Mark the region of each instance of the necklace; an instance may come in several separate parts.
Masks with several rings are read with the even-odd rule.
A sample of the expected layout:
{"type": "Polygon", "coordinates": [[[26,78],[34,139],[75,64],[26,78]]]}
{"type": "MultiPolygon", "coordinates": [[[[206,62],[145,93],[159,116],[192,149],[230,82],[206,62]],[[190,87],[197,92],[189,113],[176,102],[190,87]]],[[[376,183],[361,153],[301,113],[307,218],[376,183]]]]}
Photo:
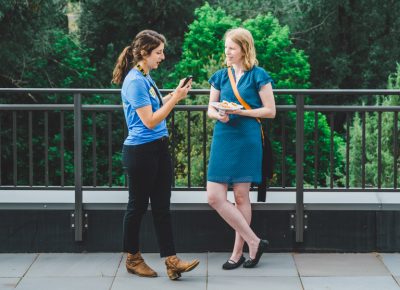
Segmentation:
{"type": "Polygon", "coordinates": [[[149,82],[151,86],[154,90],[155,91],[160,104],[160,107],[163,106],[163,102],[160,94],[158,90],[158,89],[154,83],[150,78],[149,80],[148,74],[146,74],[144,70],[140,64],[137,64],[136,67],[149,82]]]}

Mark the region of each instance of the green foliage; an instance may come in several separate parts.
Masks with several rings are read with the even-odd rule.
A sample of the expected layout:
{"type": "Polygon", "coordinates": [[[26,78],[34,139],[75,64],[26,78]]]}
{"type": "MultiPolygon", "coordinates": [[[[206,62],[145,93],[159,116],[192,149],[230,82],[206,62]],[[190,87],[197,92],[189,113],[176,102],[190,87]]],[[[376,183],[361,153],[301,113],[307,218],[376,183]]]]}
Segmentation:
{"type": "Polygon", "coordinates": [[[86,87],[91,85],[95,78],[94,76],[96,69],[90,65],[89,55],[93,50],[80,44],[70,35],[60,30],[52,30],[48,39],[51,49],[44,55],[33,60],[32,69],[25,74],[26,81],[33,85],[30,86],[45,87],[62,87],[66,88],[71,87],[86,87]]]}
{"type": "Polygon", "coordinates": [[[259,15],[255,18],[246,20],[242,25],[252,32],[255,42],[257,53],[257,57],[259,61],[259,65],[268,69],[271,73],[272,78],[276,80],[276,88],[305,88],[309,86],[310,67],[308,62],[308,58],[303,51],[294,48],[290,38],[290,32],[287,26],[282,27],[274,16],[270,12],[266,15],[259,15]]]}
{"type": "MultiPolygon", "coordinates": [[[[7,87],[89,87],[95,84],[94,79],[95,68],[90,63],[89,57],[93,50],[78,42],[74,35],[68,35],[66,17],[63,12],[67,1],[49,1],[45,2],[37,0],[29,1],[7,1],[0,2],[0,32],[2,36],[0,40],[0,85],[7,87]]],[[[23,102],[38,101],[39,95],[35,98],[18,100],[23,102]]]]}
{"type": "Polygon", "coordinates": [[[4,87],[25,87],[33,85],[26,75],[30,73],[35,64],[43,65],[45,61],[45,57],[52,49],[50,38],[53,33],[53,29],[57,29],[66,24],[66,18],[62,11],[65,1],[41,1],[39,0],[25,1],[4,0],[0,2],[0,72],[0,86],[4,87]]]}
{"type": "Polygon", "coordinates": [[[172,74],[175,82],[182,75],[193,74],[195,77],[195,83],[204,83],[211,75],[215,71],[214,69],[223,66],[224,50],[224,44],[221,40],[227,30],[241,25],[251,31],[253,35],[257,52],[257,57],[261,66],[267,68],[273,78],[277,80],[276,85],[277,88],[304,88],[309,86],[308,80],[310,72],[308,60],[303,51],[296,50],[292,45],[289,36],[289,28],[280,26],[278,20],[270,14],[264,15],[259,15],[255,18],[246,20],[242,24],[241,20],[228,15],[222,8],[213,8],[207,3],[195,11],[196,18],[194,22],[189,25],[189,30],[185,35],[182,58],[172,74]]]}
{"type": "MultiPolygon", "coordinates": [[[[366,113],[365,118],[365,134],[366,138],[365,145],[365,181],[366,187],[377,187],[379,178],[378,171],[378,165],[379,159],[378,154],[378,143],[381,142],[381,167],[382,173],[380,177],[382,187],[393,187],[394,183],[394,173],[396,169],[399,176],[400,171],[398,167],[394,168],[395,161],[394,158],[394,139],[395,133],[394,112],[383,112],[381,116],[381,139],[378,135],[379,117],[379,113],[366,113]]],[[[350,166],[349,170],[350,180],[350,185],[354,187],[362,187],[362,173],[362,118],[357,113],[350,128],[350,166]]],[[[400,106],[400,97],[397,95],[381,96],[376,103],[377,106],[400,106]]],[[[400,88],[400,65],[397,63],[397,71],[388,77],[388,89],[396,89],[400,88]]],[[[398,118],[397,131],[397,136],[400,136],[400,121],[398,118]]],[[[397,156],[396,164],[399,164],[400,156],[397,156]]]]}
{"type": "Polygon", "coordinates": [[[223,9],[219,8],[214,9],[207,2],[205,5],[195,10],[195,15],[196,19],[189,25],[189,31],[185,34],[185,38],[183,44],[183,51],[181,60],[177,65],[172,75],[174,83],[182,76],[191,74],[195,76],[194,82],[201,83],[209,78],[211,72],[207,69],[209,64],[217,64],[222,67],[223,58],[224,44],[220,41],[227,30],[240,24],[239,20],[227,15],[223,9]]]}
{"type": "MultiPolygon", "coordinates": [[[[319,88],[382,88],[386,87],[388,71],[395,71],[395,60],[400,56],[400,48],[398,44],[400,40],[400,20],[395,11],[400,11],[400,1],[356,0],[342,0],[338,1],[326,0],[298,0],[291,11],[285,17],[283,21],[291,26],[297,45],[302,48],[311,56],[310,61],[312,69],[311,79],[314,87],[319,88]]],[[[342,97],[338,102],[343,103],[342,97]]],[[[328,101],[332,104],[332,100],[328,101]]]]}
{"type": "Polygon", "coordinates": [[[152,74],[160,87],[164,87],[164,83],[168,81],[165,77],[167,76],[169,70],[179,58],[181,53],[183,33],[186,31],[188,23],[192,21],[194,8],[204,1],[196,0],[151,1],[138,0],[140,1],[121,0],[112,1],[106,0],[86,0],[81,2],[82,7],[82,11],[80,19],[80,40],[90,47],[95,48],[91,56],[91,61],[98,69],[97,77],[102,87],[109,87],[113,68],[118,55],[124,47],[130,44],[137,33],[144,29],[150,29],[155,30],[165,35],[167,39],[166,54],[166,60],[162,67],[152,74]]]}
{"type": "MultiPolygon", "coordinates": [[[[135,34],[143,29],[153,29],[165,34],[168,40],[166,64],[152,74],[160,87],[175,87],[178,80],[189,74],[195,75],[194,88],[209,88],[207,80],[214,72],[222,67],[223,47],[222,38],[227,29],[239,26],[247,27],[254,36],[260,66],[266,68],[276,82],[276,88],[309,88],[311,82],[315,88],[386,88],[388,71],[395,71],[400,52],[400,18],[395,15],[400,9],[400,1],[354,0],[312,0],[211,0],[206,4],[200,0],[157,1],[99,0],[72,1],[81,8],[79,35],[68,34],[66,11],[67,0],[48,1],[34,0],[26,1],[4,0],[0,2],[0,87],[109,87],[112,69],[119,52],[130,43],[135,34]]],[[[95,117],[97,125],[97,184],[108,184],[108,162],[109,142],[112,150],[113,182],[125,183],[120,165],[120,144],[124,134],[123,114],[113,115],[111,137],[107,131],[109,115],[100,112],[95,117]]],[[[277,180],[281,180],[280,171],[283,165],[281,158],[282,146],[280,136],[283,129],[286,133],[286,185],[293,185],[295,173],[295,113],[278,113],[277,119],[269,123],[276,158],[277,180]]],[[[202,132],[204,115],[191,112],[191,185],[199,185],[203,183],[202,132]]],[[[391,186],[393,182],[393,134],[394,128],[393,113],[382,113],[382,186],[391,186]]],[[[317,182],[320,186],[329,185],[331,133],[327,118],[319,113],[318,129],[319,167],[317,182]]],[[[367,143],[366,148],[366,178],[368,186],[377,186],[377,114],[367,113],[366,118],[367,143]]],[[[176,130],[177,184],[186,185],[187,161],[186,150],[188,142],[186,112],[177,112],[175,116],[176,130]]],[[[39,177],[38,183],[44,184],[44,112],[33,112],[33,125],[34,174],[39,177]]],[[[361,120],[358,114],[354,118],[351,130],[350,159],[351,185],[359,186],[361,179],[361,120]]],[[[60,151],[59,112],[49,113],[49,161],[55,169],[49,172],[51,178],[60,178],[60,151]]],[[[0,97],[1,103],[72,103],[72,96],[58,95],[26,94],[0,97]]],[[[73,113],[65,112],[65,174],[67,184],[73,181],[73,113]]],[[[92,179],[92,116],[84,115],[84,158],[89,161],[84,164],[84,183],[89,184],[92,179]]],[[[344,149],[343,138],[334,131],[334,183],[343,184],[343,163],[344,149]]],[[[315,128],[313,112],[305,112],[305,152],[313,152],[315,128]]],[[[3,113],[0,120],[2,127],[1,134],[3,144],[11,144],[12,131],[3,124],[12,124],[12,114],[3,113]]],[[[93,96],[84,96],[83,102],[94,104],[119,104],[119,96],[93,96]]],[[[307,185],[314,185],[314,154],[305,154],[305,177],[307,185]]],[[[354,97],[312,97],[316,102],[334,104],[354,103],[354,97]]],[[[18,178],[24,183],[27,179],[27,158],[18,153],[18,178]]],[[[17,113],[18,136],[27,137],[27,113],[17,113]]],[[[2,146],[2,167],[11,168],[12,146],[2,146]]],[[[379,97],[376,105],[399,105],[399,96],[379,97]]],[[[397,72],[389,76],[388,88],[400,88],[398,67],[397,72]]],[[[277,104],[282,105],[295,104],[295,98],[291,96],[277,96],[277,104]]],[[[208,95],[187,99],[186,104],[207,104],[208,95]]],[[[206,124],[208,151],[214,122],[207,119],[206,124]]],[[[19,138],[17,152],[27,152],[27,141],[19,138]]],[[[333,127],[343,132],[343,119],[339,114],[333,127]]],[[[364,102],[372,104],[372,98],[364,102]]]]}
{"type": "MultiPolygon", "coordinates": [[[[306,54],[310,56],[309,61],[311,68],[310,82],[314,88],[386,88],[388,72],[395,70],[395,62],[399,59],[400,51],[400,33],[400,19],[396,14],[400,9],[400,1],[356,0],[311,0],[209,0],[212,6],[224,7],[228,14],[244,20],[271,13],[283,24],[289,26],[291,33],[290,37],[296,48],[304,50],[306,54]]],[[[355,97],[333,96],[329,98],[316,96],[312,99],[319,104],[350,104],[356,102],[355,97]]],[[[344,119],[337,119],[334,126],[338,130],[342,130],[344,119]]]]}
{"type": "MultiPolygon", "coordinates": [[[[277,88],[308,88],[309,82],[310,68],[307,57],[303,51],[295,49],[290,39],[290,32],[287,26],[281,26],[276,18],[271,14],[259,15],[254,18],[242,21],[229,15],[221,8],[213,8],[207,3],[195,11],[195,21],[189,25],[189,30],[185,35],[184,46],[184,52],[181,60],[177,65],[172,77],[176,83],[180,74],[194,74],[194,87],[209,86],[207,80],[215,71],[223,67],[223,60],[224,44],[222,40],[226,31],[231,28],[242,26],[251,31],[254,37],[259,65],[267,69],[275,81],[277,88]]],[[[292,112],[284,116],[280,114],[272,123],[271,133],[276,160],[277,180],[281,180],[280,176],[283,161],[286,166],[286,186],[294,185],[295,175],[295,147],[291,146],[295,141],[295,132],[294,127],[296,115],[292,112]],[[281,142],[277,141],[283,129],[280,125],[283,121],[285,124],[287,148],[285,160],[281,159],[282,146],[281,142]]],[[[318,144],[320,151],[319,170],[317,178],[318,185],[325,187],[327,176],[330,176],[329,167],[330,130],[325,117],[321,113],[318,124],[319,135],[318,144]]],[[[314,147],[314,114],[310,112],[305,112],[305,149],[307,153],[314,147]]],[[[334,161],[337,168],[341,168],[343,161],[343,156],[339,150],[343,145],[343,139],[334,133],[334,161]]],[[[311,169],[305,173],[306,182],[311,184],[314,180],[314,155],[308,154],[305,161],[306,167],[311,169]]],[[[295,104],[295,99],[290,96],[277,96],[278,104],[295,104]]],[[[177,157],[178,171],[180,170],[183,176],[187,169],[185,160],[177,157]]],[[[177,139],[182,141],[184,149],[186,144],[185,131],[176,128],[177,139]]],[[[193,138],[200,139],[202,127],[194,125],[192,130],[193,138]]],[[[199,104],[199,98],[193,99],[185,99],[185,104],[199,104]]],[[[199,143],[195,143],[190,145],[193,152],[198,152],[201,148],[199,143]]],[[[207,124],[207,134],[211,135],[214,122],[210,121],[207,124]]],[[[341,177],[340,169],[333,174],[336,181],[341,177]]],[[[202,181],[203,171],[195,175],[202,181]]],[[[177,117],[178,122],[184,122],[183,116],[177,117]]],[[[199,124],[197,120],[193,120],[193,124],[199,124]]],[[[208,103],[202,98],[202,104],[208,103]]]]}
{"type": "MultiPolygon", "coordinates": [[[[0,39],[0,85],[6,87],[73,87],[85,87],[100,86],[95,76],[97,70],[91,65],[89,57],[94,50],[78,41],[77,36],[68,33],[64,8],[67,1],[35,1],[1,1],[0,6],[0,29],[2,37],[0,39]]],[[[45,181],[46,152],[48,159],[48,171],[50,184],[60,184],[61,174],[65,176],[65,186],[74,184],[73,133],[73,112],[64,112],[64,172],[60,170],[61,154],[60,147],[61,135],[60,128],[61,112],[50,112],[46,115],[39,111],[32,111],[32,118],[33,170],[35,185],[43,185],[45,181]],[[48,123],[48,130],[47,135],[44,128],[48,123]],[[47,138],[47,151],[45,143],[47,138]]],[[[19,184],[28,184],[28,150],[28,112],[18,112],[16,117],[17,127],[18,179],[19,184]]],[[[100,185],[108,182],[107,177],[108,159],[98,157],[108,155],[108,139],[104,137],[108,123],[107,115],[99,113],[96,118],[97,122],[98,170],[99,174],[98,181],[100,185]]],[[[63,104],[73,103],[73,96],[61,95],[28,94],[20,95],[1,96],[2,103],[44,103],[63,104]]],[[[83,121],[83,153],[85,160],[91,160],[92,143],[91,120],[90,116],[84,116],[83,121]]],[[[0,121],[2,125],[1,135],[3,144],[12,144],[11,138],[12,134],[10,126],[5,127],[4,124],[12,124],[12,114],[7,112],[2,114],[0,121]]],[[[2,146],[2,165],[6,168],[12,168],[12,146],[2,146]]],[[[83,103],[115,103],[115,97],[83,96],[83,103]]],[[[93,169],[89,166],[84,166],[84,181],[88,183],[93,169]]],[[[3,183],[10,184],[12,176],[9,172],[2,170],[2,174],[7,173],[2,179],[3,183]]],[[[120,148],[120,141],[122,137],[112,139],[111,143],[114,148],[120,148]]],[[[111,137],[118,135],[123,136],[123,127],[113,131],[111,137]]],[[[115,163],[119,162],[120,156],[116,153],[113,157],[115,163]]],[[[120,165],[113,173],[121,177],[120,165]]],[[[123,118],[122,114],[117,119],[118,124],[123,124],[123,118]]]]}

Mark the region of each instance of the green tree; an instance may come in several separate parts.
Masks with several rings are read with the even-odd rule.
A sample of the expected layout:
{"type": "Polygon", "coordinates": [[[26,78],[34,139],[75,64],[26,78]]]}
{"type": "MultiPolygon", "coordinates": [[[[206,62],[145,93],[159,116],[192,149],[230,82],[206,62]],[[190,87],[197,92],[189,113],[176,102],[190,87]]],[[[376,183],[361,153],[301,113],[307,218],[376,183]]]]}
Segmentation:
{"type": "MultiPolygon", "coordinates": [[[[395,71],[395,62],[400,58],[400,36],[398,32],[400,28],[400,20],[395,11],[400,11],[400,1],[391,0],[382,2],[375,0],[270,0],[211,0],[212,5],[223,7],[229,14],[242,19],[254,18],[258,13],[263,15],[271,12],[283,24],[289,26],[291,33],[290,38],[297,49],[303,49],[309,57],[311,68],[310,81],[313,88],[385,88],[387,82],[386,77],[390,71],[395,71]]],[[[351,96],[336,96],[332,95],[328,98],[321,96],[316,96],[312,98],[314,104],[328,104],[333,105],[352,104],[359,102],[357,97],[351,96]]],[[[343,133],[344,115],[338,115],[335,119],[335,130],[343,133]]],[[[362,100],[373,105],[375,98],[364,99],[362,100]]]]}
{"type": "Polygon", "coordinates": [[[63,1],[47,1],[45,2],[37,0],[29,1],[19,1],[5,0],[0,2],[0,32],[1,36],[0,41],[0,86],[5,87],[23,87],[36,85],[28,77],[37,62],[46,58],[52,48],[50,39],[53,33],[53,29],[57,29],[66,25],[66,18],[62,12],[65,2],[63,1]]]}
{"type": "MultiPolygon", "coordinates": [[[[398,167],[394,169],[394,158],[398,159],[396,164],[399,164],[400,156],[395,157],[394,152],[394,128],[394,112],[383,112],[381,116],[381,141],[378,137],[379,113],[366,113],[365,118],[365,125],[366,147],[364,152],[366,161],[365,166],[365,182],[367,187],[378,187],[378,164],[379,160],[378,155],[378,142],[381,142],[381,167],[382,165],[381,184],[382,187],[393,187],[394,183],[394,173],[396,169],[399,176],[400,171],[398,167]]],[[[350,163],[349,167],[350,185],[354,187],[361,187],[362,173],[362,119],[358,113],[354,118],[352,126],[350,128],[350,163]]],[[[378,106],[400,106],[400,97],[396,95],[384,96],[379,97],[375,105],[378,106]]],[[[397,63],[397,71],[388,77],[387,89],[396,89],[400,88],[400,65],[397,63]]],[[[400,136],[400,123],[398,119],[397,130],[397,136],[400,136]]]]}
{"type": "Polygon", "coordinates": [[[198,0],[146,1],[142,0],[138,1],[120,0],[113,1],[103,0],[88,0],[81,2],[82,8],[81,16],[79,22],[81,41],[90,47],[95,48],[91,56],[91,61],[98,69],[97,77],[103,87],[109,87],[111,78],[112,70],[118,55],[124,47],[130,44],[134,36],[140,31],[144,29],[153,29],[165,35],[167,39],[166,54],[166,60],[162,67],[152,74],[160,87],[164,87],[163,84],[167,82],[166,77],[168,72],[176,61],[178,61],[181,53],[183,35],[193,18],[193,9],[203,2],[198,0]]]}
{"type": "MultiPolygon", "coordinates": [[[[214,8],[207,4],[195,10],[196,17],[193,23],[189,25],[189,30],[185,35],[182,59],[176,66],[175,72],[171,75],[175,81],[178,77],[177,72],[195,75],[195,87],[209,86],[207,80],[216,70],[222,67],[224,45],[222,39],[227,30],[241,25],[251,31],[255,40],[257,56],[261,66],[267,69],[275,81],[277,88],[307,88],[309,84],[310,67],[306,56],[303,51],[295,49],[290,39],[290,32],[287,26],[282,27],[272,14],[262,15],[243,21],[228,15],[222,8],[214,8]]],[[[318,126],[319,134],[319,150],[321,157],[319,163],[318,185],[325,185],[327,176],[329,176],[329,159],[324,156],[329,156],[330,132],[325,117],[320,113],[318,126]]],[[[279,142],[281,118],[285,118],[286,142],[293,144],[295,137],[294,125],[295,121],[295,113],[290,112],[285,115],[281,113],[272,123],[272,138],[275,155],[280,156],[283,145],[279,142]]],[[[287,146],[287,153],[285,162],[287,169],[285,186],[294,185],[295,167],[295,146],[287,146]]],[[[305,116],[306,151],[316,145],[313,141],[314,127],[314,114],[307,112],[305,116]]],[[[314,176],[313,168],[314,156],[310,155],[305,159],[306,166],[305,179],[307,183],[312,183],[314,176]]],[[[339,149],[343,144],[339,136],[335,136],[335,165],[340,168],[343,158],[339,149]]],[[[294,104],[295,100],[292,96],[277,96],[278,104],[294,104]]],[[[193,99],[187,99],[186,104],[192,104],[207,103],[207,97],[193,99]]],[[[201,134],[201,126],[194,126],[192,135],[201,134]]],[[[277,158],[276,170],[279,176],[282,160],[277,158]]],[[[177,133],[181,142],[185,143],[184,131],[177,133]]],[[[212,131],[212,122],[208,123],[208,137],[212,131]]],[[[202,171],[194,175],[202,181],[202,171]]],[[[336,170],[334,175],[336,180],[340,174],[340,170],[336,170]]],[[[200,144],[192,144],[193,152],[200,144]]],[[[182,164],[185,160],[177,160],[182,164]]],[[[181,166],[183,171],[185,166],[181,166]]]]}
{"type": "MultiPolygon", "coordinates": [[[[0,85],[4,87],[90,87],[94,81],[95,68],[89,62],[89,57],[93,50],[80,43],[74,35],[68,34],[67,21],[64,11],[67,1],[49,1],[45,2],[37,0],[29,1],[17,1],[5,0],[0,3],[0,32],[2,36],[0,42],[0,85]]],[[[18,102],[28,102],[29,98],[12,100],[18,102]]]]}
{"type": "MultiPolygon", "coordinates": [[[[400,28],[400,21],[395,12],[400,10],[400,2],[393,0],[383,2],[376,0],[269,0],[264,1],[260,0],[212,0],[215,4],[225,8],[228,13],[242,19],[252,18],[259,14],[266,14],[270,12],[282,23],[289,26],[292,32],[290,37],[297,48],[303,49],[310,57],[311,71],[310,80],[314,88],[385,88],[387,72],[395,70],[395,62],[400,54],[400,49],[398,45],[400,37],[397,32],[400,28]]],[[[343,103],[342,98],[337,101],[343,103]]]]}
{"type": "MultiPolygon", "coordinates": [[[[1,1],[0,6],[0,29],[2,37],[0,41],[0,84],[4,87],[79,87],[87,87],[98,86],[95,76],[97,70],[91,65],[89,57],[93,50],[80,42],[76,35],[68,33],[66,17],[63,12],[67,1],[50,1],[46,2],[33,0],[34,1],[1,1]]],[[[44,143],[46,138],[44,132],[46,117],[48,121],[48,144],[49,174],[50,184],[59,184],[61,175],[60,168],[60,111],[50,112],[46,115],[40,111],[32,111],[33,135],[32,141],[33,151],[33,168],[35,184],[44,185],[45,172],[44,143]]],[[[28,172],[28,143],[27,139],[28,133],[27,125],[29,116],[27,112],[17,112],[16,117],[17,124],[18,180],[19,184],[27,184],[29,179],[28,172]]],[[[65,149],[64,153],[65,173],[65,185],[73,185],[73,113],[65,110],[64,117],[65,149]]],[[[45,103],[64,104],[73,102],[73,97],[63,94],[30,94],[26,95],[1,95],[1,103],[45,103]]],[[[5,127],[4,124],[12,124],[12,113],[5,112],[0,115],[2,127],[1,134],[3,145],[1,155],[3,168],[12,168],[12,146],[4,146],[4,144],[12,144],[10,127],[5,127]]],[[[96,118],[98,134],[97,138],[98,156],[106,156],[108,143],[106,131],[108,118],[106,114],[97,114],[96,118]]],[[[83,120],[84,131],[83,142],[83,152],[85,160],[91,160],[91,149],[93,137],[90,130],[92,122],[92,116],[85,114],[83,120]]],[[[107,183],[107,159],[98,157],[98,184],[107,183]]],[[[112,103],[119,98],[92,96],[86,96],[82,97],[84,103],[112,103]]],[[[118,148],[123,135],[123,128],[118,128],[111,133],[119,138],[112,138],[114,148],[118,148]]],[[[84,183],[88,184],[93,170],[90,166],[84,166],[84,183]]],[[[10,185],[12,176],[8,170],[2,170],[2,182],[10,185]]],[[[119,150],[115,150],[114,162],[118,162],[120,158],[119,150]]],[[[122,175],[122,170],[116,169],[113,173],[115,178],[122,175]]],[[[119,124],[123,124],[121,113],[119,124]]]]}

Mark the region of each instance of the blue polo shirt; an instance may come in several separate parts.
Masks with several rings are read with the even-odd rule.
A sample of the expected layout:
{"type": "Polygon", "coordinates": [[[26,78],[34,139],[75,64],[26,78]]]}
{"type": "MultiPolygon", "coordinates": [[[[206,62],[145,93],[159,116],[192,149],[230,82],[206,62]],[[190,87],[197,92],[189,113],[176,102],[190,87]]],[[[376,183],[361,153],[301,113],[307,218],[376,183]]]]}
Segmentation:
{"type": "Polygon", "coordinates": [[[155,128],[151,129],[147,128],[142,121],[136,111],[139,108],[151,105],[152,111],[155,112],[160,108],[160,103],[158,99],[156,90],[159,92],[154,82],[149,75],[145,76],[142,73],[135,69],[131,69],[125,78],[122,86],[121,95],[124,112],[128,130],[128,135],[124,142],[124,145],[138,145],[150,142],[158,139],[164,136],[168,136],[168,133],[165,120],[159,123],[155,128]],[[154,87],[151,84],[153,83],[154,87]]]}

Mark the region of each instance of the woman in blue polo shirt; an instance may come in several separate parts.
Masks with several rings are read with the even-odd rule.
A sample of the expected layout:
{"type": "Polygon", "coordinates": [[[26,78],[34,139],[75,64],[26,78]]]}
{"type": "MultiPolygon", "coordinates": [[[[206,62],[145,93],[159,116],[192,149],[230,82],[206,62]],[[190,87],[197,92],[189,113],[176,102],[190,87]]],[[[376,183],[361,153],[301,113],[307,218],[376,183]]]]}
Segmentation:
{"type": "Polygon", "coordinates": [[[185,86],[182,79],[174,92],[162,97],[155,83],[149,74],[151,70],[156,69],[164,59],[164,46],[166,41],[164,36],[152,30],[144,30],[137,34],[132,43],[124,49],[118,58],[113,73],[113,83],[122,84],[121,94],[124,112],[129,134],[123,144],[123,165],[127,172],[129,181],[129,199],[123,225],[123,250],[127,253],[126,267],[128,272],[146,277],[156,277],[157,273],[144,262],[139,250],[139,241],[140,227],[143,216],[147,210],[150,198],[154,224],[160,250],[160,256],[164,257],[168,275],[170,279],[175,280],[179,278],[182,272],[186,272],[193,269],[199,264],[198,260],[186,262],[179,259],[176,255],[171,224],[170,205],[172,174],[171,159],[168,149],[168,133],[165,119],[179,101],[186,97],[191,87],[191,80],[185,86]]]}

